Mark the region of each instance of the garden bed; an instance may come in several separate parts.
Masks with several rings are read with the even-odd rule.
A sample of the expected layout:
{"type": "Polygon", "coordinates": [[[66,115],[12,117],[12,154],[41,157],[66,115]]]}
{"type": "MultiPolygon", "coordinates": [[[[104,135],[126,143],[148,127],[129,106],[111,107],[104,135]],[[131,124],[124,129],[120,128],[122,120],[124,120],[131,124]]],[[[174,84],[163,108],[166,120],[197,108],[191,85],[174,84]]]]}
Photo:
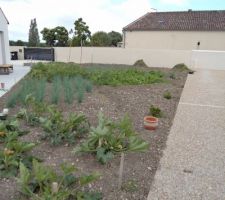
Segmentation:
{"type": "MultiPolygon", "coordinates": [[[[158,70],[163,73],[166,80],[160,83],[140,85],[123,85],[117,86],[95,85],[90,93],[85,93],[83,102],[78,104],[76,100],[71,104],[67,104],[63,101],[59,102],[58,107],[66,117],[70,112],[83,113],[87,118],[92,126],[96,126],[98,121],[97,116],[100,110],[108,118],[118,121],[127,113],[131,119],[135,130],[140,136],[143,139],[149,143],[149,149],[143,153],[125,153],[125,160],[122,189],[118,189],[118,171],[120,163],[120,155],[115,156],[110,162],[105,165],[100,164],[93,155],[89,154],[79,155],[72,153],[74,146],[78,145],[82,140],[77,140],[75,145],[70,145],[66,144],[58,146],[51,146],[49,142],[40,140],[40,136],[42,133],[42,129],[38,127],[31,127],[22,123],[23,129],[29,129],[30,133],[20,138],[24,141],[37,142],[40,144],[32,150],[32,154],[42,159],[44,164],[57,169],[62,162],[72,163],[78,168],[80,172],[88,173],[93,172],[99,172],[101,175],[100,179],[95,182],[91,183],[87,186],[89,190],[98,191],[103,193],[103,199],[110,200],[124,199],[135,200],[141,200],[146,199],[161,157],[166,144],[167,137],[169,133],[184,84],[188,73],[179,71],[174,71],[171,77],[171,70],[167,69],[151,69],[147,68],[141,70],[145,71],[154,70],[158,70]],[[143,128],[143,122],[144,116],[148,115],[149,109],[151,105],[157,106],[162,110],[163,114],[159,121],[159,126],[157,130],[153,131],[148,131],[143,128]],[[167,100],[163,95],[169,91],[172,98],[167,100]]],[[[2,178],[0,181],[0,192],[2,200],[17,199],[19,195],[15,178],[2,178]]],[[[3,109],[8,97],[20,87],[20,82],[7,94],[0,98],[0,109],[3,109]]],[[[18,105],[10,110],[10,115],[16,114],[22,105],[18,105]]],[[[48,91],[52,83],[48,83],[45,99],[50,99],[48,91]]]]}

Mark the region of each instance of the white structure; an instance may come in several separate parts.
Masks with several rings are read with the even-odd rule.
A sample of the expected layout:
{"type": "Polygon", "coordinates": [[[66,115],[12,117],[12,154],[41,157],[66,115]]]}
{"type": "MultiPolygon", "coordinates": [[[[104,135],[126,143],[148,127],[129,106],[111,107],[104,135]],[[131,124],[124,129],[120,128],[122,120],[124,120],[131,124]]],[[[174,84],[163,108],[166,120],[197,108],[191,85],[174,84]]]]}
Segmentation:
{"type": "Polygon", "coordinates": [[[8,25],[9,23],[1,8],[0,9],[0,65],[3,64],[9,64],[10,62],[10,56],[9,47],[8,30],[8,25]]]}
{"type": "Polygon", "coordinates": [[[150,12],[123,28],[124,38],[124,44],[125,48],[133,48],[161,50],[208,50],[225,51],[225,10],[207,11],[196,11],[188,10],[190,11],[168,12],[150,12]]]}

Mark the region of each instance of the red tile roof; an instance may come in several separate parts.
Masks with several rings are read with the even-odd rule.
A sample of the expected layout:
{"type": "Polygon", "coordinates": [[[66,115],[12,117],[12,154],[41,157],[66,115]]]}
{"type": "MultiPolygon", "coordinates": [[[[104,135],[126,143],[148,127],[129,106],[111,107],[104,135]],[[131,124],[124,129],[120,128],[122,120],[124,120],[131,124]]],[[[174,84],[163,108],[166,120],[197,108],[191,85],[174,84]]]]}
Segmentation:
{"type": "Polygon", "coordinates": [[[215,11],[192,11],[170,12],[151,12],[146,14],[140,18],[123,28],[124,31],[225,31],[225,10],[219,10],[215,11]]]}

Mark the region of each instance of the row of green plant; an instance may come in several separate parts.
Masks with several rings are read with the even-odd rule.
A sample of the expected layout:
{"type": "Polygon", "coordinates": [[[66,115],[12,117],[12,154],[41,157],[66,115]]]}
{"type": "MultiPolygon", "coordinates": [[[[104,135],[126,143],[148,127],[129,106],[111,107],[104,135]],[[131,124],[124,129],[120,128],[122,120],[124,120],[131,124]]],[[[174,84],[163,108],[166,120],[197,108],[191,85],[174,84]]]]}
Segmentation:
{"type": "Polygon", "coordinates": [[[58,145],[66,142],[67,143],[74,144],[77,139],[85,136],[86,133],[89,133],[87,137],[82,144],[78,147],[74,149],[74,152],[80,152],[93,153],[97,156],[97,160],[103,164],[105,164],[108,160],[112,159],[114,154],[122,152],[133,151],[145,151],[148,145],[144,140],[140,139],[133,129],[131,119],[126,115],[121,121],[117,123],[105,118],[101,112],[100,112],[98,117],[99,123],[97,127],[91,127],[90,129],[89,123],[84,115],[80,114],[69,114],[68,118],[65,120],[62,114],[55,106],[45,104],[35,101],[35,98],[30,95],[26,97],[26,107],[20,110],[20,111],[17,115],[17,117],[25,120],[27,124],[32,126],[37,125],[41,126],[43,129],[43,134],[42,139],[46,139],[50,141],[52,145],[58,145]]]}
{"type": "Polygon", "coordinates": [[[96,173],[93,173],[89,175],[84,174],[79,176],[74,173],[78,171],[73,165],[65,164],[61,164],[61,173],[56,173],[56,171],[49,167],[43,165],[37,161],[33,159],[31,171],[21,162],[19,168],[20,174],[18,180],[19,184],[21,193],[26,197],[30,199],[39,200],[68,200],[72,199],[77,200],[98,200],[102,199],[102,195],[97,192],[91,192],[84,190],[84,186],[98,179],[100,175],[96,173]]]}
{"type": "Polygon", "coordinates": [[[64,143],[74,144],[77,139],[83,137],[89,130],[89,124],[86,118],[83,114],[77,114],[73,113],[69,114],[67,118],[64,117],[61,111],[59,111],[55,105],[48,105],[44,103],[38,102],[35,99],[32,95],[28,95],[25,102],[25,107],[21,109],[17,114],[17,118],[25,120],[26,124],[30,126],[38,126],[42,127],[43,132],[42,137],[43,140],[48,140],[53,145],[58,145],[64,143]]]}
{"type": "Polygon", "coordinates": [[[105,68],[89,67],[82,67],[76,64],[71,63],[65,64],[67,63],[59,63],[53,62],[55,63],[46,63],[48,64],[39,63],[32,67],[32,69],[29,75],[31,77],[40,79],[45,78],[50,81],[56,76],[60,76],[64,77],[66,76],[71,77],[78,76],[78,75],[90,80],[94,83],[98,85],[111,85],[115,86],[120,85],[132,85],[149,84],[163,82],[164,80],[164,74],[159,71],[146,71],[133,68],[111,68],[103,67],[105,68]]]}
{"type": "MultiPolygon", "coordinates": [[[[19,190],[22,194],[21,199],[38,199],[44,200],[48,199],[55,200],[68,200],[72,199],[79,200],[98,200],[102,199],[102,195],[97,192],[90,192],[85,189],[85,185],[98,179],[100,175],[97,173],[77,175],[75,173],[79,171],[72,165],[64,164],[61,165],[61,173],[57,172],[50,167],[47,167],[40,163],[41,160],[31,155],[30,152],[37,144],[32,143],[28,142],[24,142],[20,141],[20,137],[28,132],[22,131],[19,126],[19,122],[15,117],[6,121],[0,121],[0,140],[3,144],[1,145],[0,154],[0,177],[5,177],[18,176],[17,180],[19,188],[19,190]]],[[[26,103],[29,101],[36,104],[33,108],[36,109],[41,106],[39,102],[34,102],[31,97],[26,99],[26,103]]],[[[38,116],[42,111],[34,115],[38,116]]]]}
{"type": "MultiPolygon", "coordinates": [[[[92,84],[91,82],[80,77],[81,76],[75,77],[66,77],[62,78],[59,76],[55,76],[52,81],[49,101],[53,104],[58,104],[63,98],[65,103],[71,104],[74,102],[75,96],[76,98],[78,103],[81,103],[83,101],[85,92],[91,92],[92,90],[92,84]]],[[[10,95],[7,100],[7,107],[12,107],[19,103],[25,104],[25,99],[27,95],[32,94],[38,102],[42,102],[46,100],[45,97],[47,81],[46,78],[37,79],[35,78],[25,78],[21,83],[21,85],[19,89],[15,92],[10,95]]]]}
{"type": "MultiPolygon", "coordinates": [[[[89,130],[89,124],[84,115],[71,114],[66,120],[59,110],[54,106],[45,104],[36,100],[32,95],[28,95],[25,100],[25,107],[17,114],[17,118],[24,119],[28,126],[39,126],[43,128],[44,135],[43,139],[47,139],[51,141],[52,144],[59,144],[66,142],[74,143],[75,139],[83,136],[83,141],[80,146],[74,148],[73,153],[88,153],[93,154],[100,163],[104,164],[111,160],[116,155],[121,154],[121,160],[119,174],[119,180],[122,184],[122,176],[124,161],[124,153],[129,152],[145,152],[148,148],[148,144],[135,133],[130,119],[127,115],[120,122],[114,122],[104,117],[104,115],[100,112],[98,117],[99,121],[97,127],[92,127],[89,130]],[[88,132],[88,136],[84,137],[86,132],[88,132]]],[[[19,181],[21,192],[27,197],[33,199],[70,199],[97,200],[102,198],[99,193],[89,193],[82,189],[84,185],[94,180],[100,176],[95,174],[80,176],[75,176],[72,166],[63,165],[61,175],[59,175],[49,168],[44,166],[34,159],[29,159],[29,165],[27,165],[23,162],[19,163],[20,174],[19,181]]],[[[14,153],[15,149],[10,147],[9,149],[9,154],[14,153]]],[[[18,171],[18,161],[16,168],[18,171]]],[[[121,184],[118,185],[121,189],[121,184]]],[[[25,148],[27,146],[23,144],[25,148]]]]}

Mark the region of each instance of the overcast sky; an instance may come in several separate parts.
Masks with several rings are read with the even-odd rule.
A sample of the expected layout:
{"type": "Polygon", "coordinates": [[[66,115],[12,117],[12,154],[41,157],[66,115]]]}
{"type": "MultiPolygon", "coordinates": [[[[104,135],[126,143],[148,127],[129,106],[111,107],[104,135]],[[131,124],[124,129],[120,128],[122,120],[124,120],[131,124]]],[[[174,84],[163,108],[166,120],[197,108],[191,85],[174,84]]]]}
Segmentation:
{"type": "Polygon", "coordinates": [[[122,33],[122,28],[134,20],[155,8],[159,11],[184,10],[190,9],[202,10],[221,9],[225,9],[225,0],[62,0],[64,1],[56,0],[0,0],[0,5],[9,21],[9,36],[10,40],[21,40],[28,41],[28,32],[31,19],[36,18],[38,26],[39,32],[45,27],[52,28],[56,26],[64,26],[69,30],[74,27],[73,22],[81,16],[90,28],[91,33],[98,31],[104,31],[108,32],[114,30],[122,33]]]}

